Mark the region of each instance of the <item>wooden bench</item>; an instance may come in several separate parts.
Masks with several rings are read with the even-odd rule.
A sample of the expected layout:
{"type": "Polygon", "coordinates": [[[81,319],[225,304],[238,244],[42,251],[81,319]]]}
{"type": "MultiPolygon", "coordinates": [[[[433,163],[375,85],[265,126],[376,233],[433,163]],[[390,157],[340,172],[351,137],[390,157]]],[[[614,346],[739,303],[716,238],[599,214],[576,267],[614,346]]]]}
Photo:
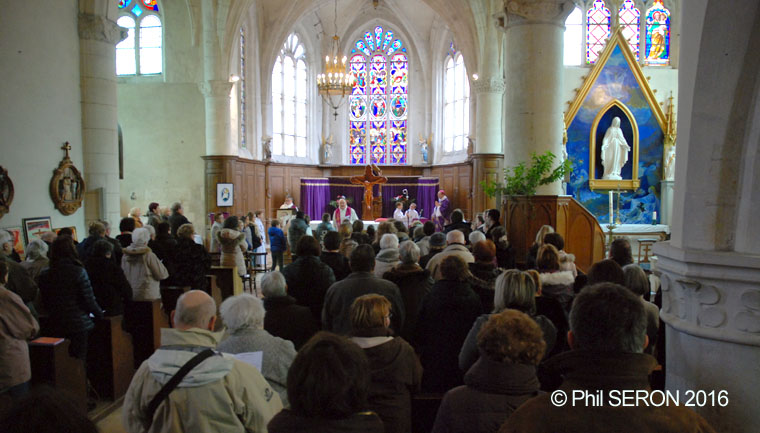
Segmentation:
{"type": "Polygon", "coordinates": [[[100,397],[116,400],[126,393],[134,373],[134,364],[132,338],[122,327],[123,315],[95,319],[95,327],[88,340],[87,376],[91,384],[100,397]]]}
{"type": "Polygon", "coordinates": [[[148,301],[136,301],[131,303],[130,319],[132,323],[133,346],[134,360],[134,367],[138,369],[142,362],[152,355],[155,350],[161,346],[160,336],[162,328],[169,328],[169,319],[162,309],[160,299],[148,301]]]}
{"type": "Polygon", "coordinates": [[[70,341],[62,338],[41,337],[29,342],[29,353],[33,384],[45,384],[65,393],[71,398],[73,402],[83,413],[87,413],[87,380],[83,361],[69,356],[69,349],[70,341]]]}
{"type": "Polygon", "coordinates": [[[216,276],[215,283],[219,290],[218,299],[214,296],[213,289],[211,294],[214,298],[218,306],[225,299],[231,296],[235,296],[243,293],[243,289],[242,280],[238,274],[236,267],[212,266],[209,275],[216,276]]]}
{"type": "Polygon", "coordinates": [[[412,419],[412,433],[426,433],[432,431],[436,416],[444,394],[434,393],[420,393],[412,397],[411,413],[412,419]]]}

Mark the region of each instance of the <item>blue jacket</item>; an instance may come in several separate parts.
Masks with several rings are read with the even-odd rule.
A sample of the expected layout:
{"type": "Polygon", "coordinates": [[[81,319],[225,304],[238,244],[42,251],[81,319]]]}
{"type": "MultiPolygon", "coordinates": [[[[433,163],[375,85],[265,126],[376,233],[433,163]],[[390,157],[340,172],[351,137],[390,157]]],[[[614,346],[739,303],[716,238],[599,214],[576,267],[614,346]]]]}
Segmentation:
{"type": "Polygon", "coordinates": [[[276,227],[271,227],[268,229],[268,233],[270,240],[270,250],[273,252],[281,252],[287,249],[285,241],[284,233],[280,228],[276,227]]]}
{"type": "Polygon", "coordinates": [[[39,286],[42,303],[49,314],[51,332],[61,332],[61,336],[88,331],[94,329],[94,323],[89,316],[90,312],[97,318],[103,317],[102,310],[96,301],[88,275],[81,263],[68,259],[64,259],[57,263],[51,262],[51,266],[41,272],[39,278],[39,286]]]}

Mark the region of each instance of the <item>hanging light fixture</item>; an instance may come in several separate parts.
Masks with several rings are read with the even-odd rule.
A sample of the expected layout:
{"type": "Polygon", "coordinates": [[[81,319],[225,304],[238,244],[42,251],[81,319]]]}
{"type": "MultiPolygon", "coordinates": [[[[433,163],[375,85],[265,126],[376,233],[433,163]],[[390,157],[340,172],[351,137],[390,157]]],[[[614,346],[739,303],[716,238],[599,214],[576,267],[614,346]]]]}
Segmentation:
{"type": "Polygon", "coordinates": [[[335,0],[334,21],[335,32],[332,43],[332,59],[329,55],[325,57],[324,73],[317,75],[317,84],[319,93],[325,101],[334,111],[333,115],[337,118],[338,113],[337,110],[343,103],[346,95],[351,94],[356,78],[346,71],[346,55],[339,59],[339,37],[337,34],[337,0],[335,0]]]}

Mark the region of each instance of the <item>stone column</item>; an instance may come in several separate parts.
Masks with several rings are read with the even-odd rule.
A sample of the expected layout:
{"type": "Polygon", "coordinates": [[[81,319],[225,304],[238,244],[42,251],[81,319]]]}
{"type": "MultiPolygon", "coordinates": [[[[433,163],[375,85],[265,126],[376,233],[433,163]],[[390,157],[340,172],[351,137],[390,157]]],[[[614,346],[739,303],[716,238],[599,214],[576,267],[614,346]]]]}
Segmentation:
{"type": "Polygon", "coordinates": [[[230,94],[232,86],[226,73],[227,68],[222,55],[222,49],[219,39],[217,25],[217,17],[218,7],[217,2],[210,0],[203,0],[202,6],[204,73],[204,81],[200,83],[199,87],[205,98],[206,155],[238,155],[237,146],[230,141],[230,94]]]}
{"type": "MultiPolygon", "coordinates": [[[[109,221],[112,226],[117,225],[121,215],[120,204],[117,126],[117,89],[115,65],[115,45],[127,37],[127,32],[105,16],[80,13],[78,25],[80,44],[80,69],[83,153],[85,179],[88,191],[102,188],[103,192],[100,208],[91,213],[109,221]]],[[[85,206],[93,205],[85,202],[85,206]]]]}
{"type": "Polygon", "coordinates": [[[480,185],[480,181],[495,182],[502,181],[502,165],[504,158],[502,147],[503,96],[505,89],[505,83],[501,76],[486,76],[473,81],[472,87],[476,95],[476,126],[477,135],[474,142],[472,158],[473,162],[473,206],[476,213],[487,209],[500,207],[498,202],[500,197],[487,197],[480,185]]]}
{"type": "MultiPolygon", "coordinates": [[[[562,154],[563,88],[563,70],[564,22],[575,6],[572,0],[505,0],[504,13],[498,17],[499,25],[506,33],[506,85],[507,91],[505,109],[505,164],[512,165],[528,160],[532,152],[539,154],[549,151],[559,158],[562,154]]],[[[561,181],[539,188],[538,194],[563,194],[561,181]]]]}

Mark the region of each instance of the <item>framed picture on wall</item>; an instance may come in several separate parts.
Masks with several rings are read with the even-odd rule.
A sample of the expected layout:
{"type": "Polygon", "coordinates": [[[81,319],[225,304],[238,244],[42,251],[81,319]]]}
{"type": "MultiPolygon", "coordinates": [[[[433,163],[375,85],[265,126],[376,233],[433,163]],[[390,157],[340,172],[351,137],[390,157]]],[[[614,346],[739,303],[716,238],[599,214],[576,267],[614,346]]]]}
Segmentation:
{"type": "Polygon", "coordinates": [[[28,244],[32,239],[39,238],[41,234],[52,230],[51,218],[49,217],[44,217],[26,218],[22,220],[23,228],[24,230],[25,244],[28,244]]]}
{"type": "Polygon", "coordinates": [[[10,227],[1,229],[8,231],[14,238],[13,245],[13,249],[18,253],[22,260],[25,258],[25,249],[21,231],[22,231],[22,227],[10,227]]]}
{"type": "Polygon", "coordinates": [[[216,196],[217,207],[228,207],[233,206],[234,200],[234,185],[231,183],[217,183],[216,186],[217,193],[216,196]]]}

